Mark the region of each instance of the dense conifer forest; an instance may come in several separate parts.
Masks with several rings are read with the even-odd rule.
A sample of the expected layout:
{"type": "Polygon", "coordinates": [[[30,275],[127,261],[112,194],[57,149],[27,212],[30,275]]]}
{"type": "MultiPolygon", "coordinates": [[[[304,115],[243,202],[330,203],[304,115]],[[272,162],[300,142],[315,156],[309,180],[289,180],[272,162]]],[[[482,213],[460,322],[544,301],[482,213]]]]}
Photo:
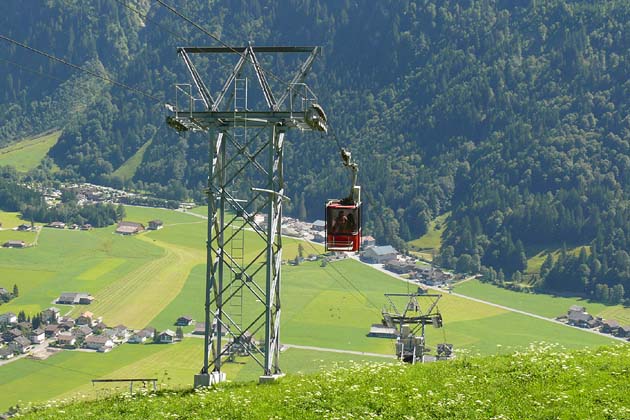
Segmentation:
{"type": "MultiPolygon", "coordinates": [[[[630,92],[630,3],[614,1],[463,0],[459,1],[220,0],[205,2],[173,2],[179,10],[231,44],[323,45],[323,52],[308,80],[324,106],[338,138],[353,151],[361,167],[360,178],[367,205],[364,228],[383,243],[405,250],[407,241],[424,234],[431,219],[450,210],[438,262],[465,271],[482,270],[490,280],[523,279],[530,249],[563,248],[558,259],[548,257],[540,272],[528,279],[543,289],[593,294],[604,300],[620,300],[630,288],[630,92]],[[578,255],[565,249],[585,246],[578,255]]],[[[167,199],[193,198],[202,202],[207,173],[207,136],[177,134],[165,128],[163,105],[148,97],[120,88],[5,42],[0,58],[0,146],[46,130],[63,128],[63,134],[48,156],[60,169],[53,177],[137,188],[167,199]],[[113,174],[116,169],[150,141],[136,174],[129,179],[113,174]]],[[[174,83],[188,80],[174,50],[178,45],[217,45],[212,39],[150,0],[30,0],[7,2],[0,20],[5,35],[168,101],[172,99],[174,83]]],[[[331,138],[291,133],[285,159],[287,187],[292,200],[289,213],[311,220],[322,217],[324,199],[345,194],[348,181],[331,138]]]]}

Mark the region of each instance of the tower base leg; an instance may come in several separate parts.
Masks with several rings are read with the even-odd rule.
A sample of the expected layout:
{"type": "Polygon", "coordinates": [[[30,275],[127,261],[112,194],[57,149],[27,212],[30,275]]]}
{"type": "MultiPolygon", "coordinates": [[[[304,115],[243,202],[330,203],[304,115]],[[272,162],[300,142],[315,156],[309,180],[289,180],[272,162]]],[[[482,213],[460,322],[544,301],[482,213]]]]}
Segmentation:
{"type": "Polygon", "coordinates": [[[273,383],[277,381],[281,378],[285,376],[285,374],[281,373],[282,374],[267,375],[263,375],[259,377],[259,384],[262,384],[273,383]]]}
{"type": "Polygon", "coordinates": [[[226,374],[222,372],[212,372],[210,373],[206,373],[196,374],[194,377],[194,388],[202,387],[206,387],[226,381],[226,374]]]}

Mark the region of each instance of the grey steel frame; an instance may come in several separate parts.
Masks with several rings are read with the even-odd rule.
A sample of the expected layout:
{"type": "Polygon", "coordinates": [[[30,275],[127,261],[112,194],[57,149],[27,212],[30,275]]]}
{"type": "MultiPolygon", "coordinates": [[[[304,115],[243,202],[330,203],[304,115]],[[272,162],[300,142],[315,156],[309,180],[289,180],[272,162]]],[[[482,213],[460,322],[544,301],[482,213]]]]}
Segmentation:
{"type": "MultiPolygon", "coordinates": [[[[303,82],[315,58],[321,52],[319,47],[249,47],[224,48],[196,47],[177,48],[190,74],[199,97],[190,96],[187,109],[171,107],[173,114],[167,118],[168,123],[179,131],[203,131],[216,138],[209,149],[207,252],[205,303],[204,359],[201,374],[215,373],[221,375],[222,365],[236,343],[243,341],[247,332],[254,335],[264,333],[262,345],[247,346],[247,354],[264,369],[261,378],[281,374],[279,363],[281,302],[280,297],[282,249],[281,225],[282,203],[284,197],[283,152],[286,131],[293,128],[312,130],[305,120],[308,105],[317,99],[303,82]],[[256,56],[256,52],[273,53],[310,53],[277,101],[256,56]],[[235,54],[236,50],[241,56],[219,93],[214,98],[190,58],[190,54],[235,54]],[[246,64],[253,67],[268,108],[264,110],[235,110],[234,98],[225,99],[228,91],[246,64]],[[266,243],[250,262],[239,263],[230,254],[229,241],[244,228],[254,232],[266,243]],[[229,314],[229,302],[236,294],[235,290],[248,293],[252,299],[251,318],[240,326],[229,314]],[[236,180],[244,180],[247,171],[254,172],[266,180],[263,185],[255,185],[255,179],[248,179],[252,194],[245,200],[238,200],[230,190],[236,180]],[[242,144],[234,134],[234,130],[245,127],[257,133],[242,144]],[[265,229],[255,221],[254,214],[266,211],[267,223],[265,229]],[[224,344],[222,333],[231,340],[224,344]],[[204,109],[199,111],[195,108],[201,102],[204,109]],[[264,283],[259,280],[264,274],[264,283]]],[[[179,92],[187,93],[178,85],[179,92]]]]}

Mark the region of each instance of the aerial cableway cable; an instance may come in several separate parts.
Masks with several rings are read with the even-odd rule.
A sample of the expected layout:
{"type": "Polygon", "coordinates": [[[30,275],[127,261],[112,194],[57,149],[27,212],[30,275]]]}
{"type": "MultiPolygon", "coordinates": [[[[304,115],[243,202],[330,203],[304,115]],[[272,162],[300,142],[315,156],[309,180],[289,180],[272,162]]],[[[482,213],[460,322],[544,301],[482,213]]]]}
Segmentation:
{"type": "Polygon", "coordinates": [[[86,73],[112,84],[125,89],[142,95],[162,104],[164,103],[164,100],[157,97],[151,94],[134,87],[122,83],[102,74],[82,67],[64,60],[46,52],[27,45],[0,34],[0,39],[4,40],[25,49],[43,56],[49,59],[63,64],[72,68],[86,73]]]}
{"type": "MultiPolygon", "coordinates": [[[[224,41],[220,39],[217,35],[213,34],[206,29],[178,11],[174,8],[161,0],[154,0],[169,11],[187,22],[204,33],[205,34],[219,43],[226,48],[235,53],[246,59],[245,54],[231,46],[224,41]]],[[[290,83],[286,81],[269,70],[265,69],[258,65],[261,72],[269,76],[288,87],[290,86],[290,83]]]]}

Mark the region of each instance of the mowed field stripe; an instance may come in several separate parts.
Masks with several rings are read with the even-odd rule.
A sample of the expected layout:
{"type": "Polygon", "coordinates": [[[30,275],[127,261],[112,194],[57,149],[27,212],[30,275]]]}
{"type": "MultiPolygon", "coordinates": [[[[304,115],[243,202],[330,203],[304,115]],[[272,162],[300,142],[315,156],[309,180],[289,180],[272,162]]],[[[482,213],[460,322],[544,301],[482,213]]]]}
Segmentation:
{"type": "Polygon", "coordinates": [[[143,328],[169,304],[180,292],[193,266],[203,261],[203,253],[199,251],[175,246],[154,240],[147,236],[140,236],[136,239],[149,241],[165,250],[165,255],[144,265],[119,279],[100,291],[95,296],[96,300],[89,308],[96,316],[102,316],[105,323],[112,326],[122,323],[128,327],[137,329],[143,328]]]}

